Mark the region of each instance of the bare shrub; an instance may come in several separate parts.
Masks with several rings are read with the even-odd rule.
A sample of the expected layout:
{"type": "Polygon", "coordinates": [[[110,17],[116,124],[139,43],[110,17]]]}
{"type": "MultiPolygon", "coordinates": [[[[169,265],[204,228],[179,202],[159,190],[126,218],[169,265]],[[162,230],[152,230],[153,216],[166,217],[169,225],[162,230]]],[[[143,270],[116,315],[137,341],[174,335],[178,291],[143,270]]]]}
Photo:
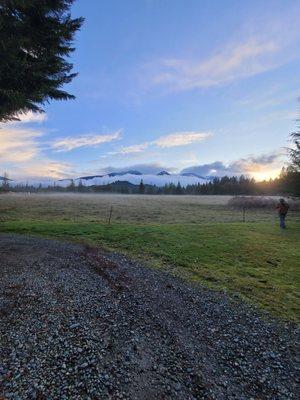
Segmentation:
{"type": "Polygon", "coordinates": [[[298,198],[292,198],[294,199],[290,198],[290,200],[288,197],[287,201],[289,205],[291,210],[296,211],[300,211],[300,199],[298,198]]]}
{"type": "MultiPolygon", "coordinates": [[[[275,209],[277,204],[279,200],[273,197],[255,196],[237,196],[232,198],[228,202],[228,206],[233,208],[244,209],[275,209]]],[[[286,198],[291,210],[298,211],[300,210],[300,200],[298,199],[286,198]]]]}

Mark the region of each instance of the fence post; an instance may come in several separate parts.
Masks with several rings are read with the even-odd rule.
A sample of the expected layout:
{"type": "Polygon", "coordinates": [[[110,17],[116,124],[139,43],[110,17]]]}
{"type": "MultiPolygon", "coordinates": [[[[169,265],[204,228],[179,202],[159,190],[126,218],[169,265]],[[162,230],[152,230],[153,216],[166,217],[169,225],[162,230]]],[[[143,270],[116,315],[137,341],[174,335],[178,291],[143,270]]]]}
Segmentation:
{"type": "Polygon", "coordinates": [[[246,209],[244,205],[243,210],[243,222],[245,222],[245,215],[246,209]]]}
{"type": "Polygon", "coordinates": [[[109,216],[108,224],[110,225],[111,221],[112,214],[113,208],[113,206],[111,206],[109,216]]]}

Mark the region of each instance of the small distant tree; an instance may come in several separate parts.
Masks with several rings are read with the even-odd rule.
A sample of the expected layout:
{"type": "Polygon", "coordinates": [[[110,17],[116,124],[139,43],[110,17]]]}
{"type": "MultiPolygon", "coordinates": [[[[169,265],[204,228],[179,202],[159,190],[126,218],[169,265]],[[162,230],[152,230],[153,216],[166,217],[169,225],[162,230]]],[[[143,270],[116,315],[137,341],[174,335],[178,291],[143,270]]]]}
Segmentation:
{"type": "Polygon", "coordinates": [[[3,181],[2,185],[3,191],[9,191],[9,180],[8,175],[5,171],[3,177],[3,181]]]}
{"type": "Polygon", "coordinates": [[[82,181],[80,178],[78,185],[78,192],[84,192],[85,187],[84,186],[82,181]]]}
{"type": "Polygon", "coordinates": [[[178,184],[177,184],[175,193],[179,195],[179,194],[183,194],[183,189],[179,181],[178,184]]]}
{"type": "Polygon", "coordinates": [[[74,180],[72,179],[71,179],[70,183],[67,188],[68,191],[75,192],[76,187],[75,186],[74,180]]]}
{"type": "Polygon", "coordinates": [[[141,180],[139,186],[139,194],[144,194],[145,192],[145,186],[143,182],[143,180],[141,180]]]}

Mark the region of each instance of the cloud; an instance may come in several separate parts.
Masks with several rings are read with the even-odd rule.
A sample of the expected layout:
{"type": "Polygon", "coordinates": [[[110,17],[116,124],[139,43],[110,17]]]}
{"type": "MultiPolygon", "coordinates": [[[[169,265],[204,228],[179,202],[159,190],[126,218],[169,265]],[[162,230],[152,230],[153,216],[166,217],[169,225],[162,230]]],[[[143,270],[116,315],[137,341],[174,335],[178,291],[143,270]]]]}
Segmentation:
{"type": "Polygon", "coordinates": [[[24,179],[28,177],[32,180],[41,182],[48,179],[53,180],[57,180],[63,178],[73,178],[76,173],[73,168],[72,164],[48,159],[46,158],[37,158],[30,162],[26,163],[26,165],[21,168],[17,166],[14,170],[14,176],[20,179],[24,179]]]}
{"type": "Polygon", "coordinates": [[[242,174],[260,179],[270,176],[276,176],[279,172],[282,166],[285,155],[285,152],[282,148],[273,152],[256,156],[250,156],[236,160],[227,164],[221,161],[189,167],[182,170],[182,173],[194,173],[201,176],[218,176],[220,177],[226,175],[231,176],[235,175],[238,176],[242,174]]]}
{"type": "Polygon", "coordinates": [[[121,129],[111,134],[101,135],[90,134],[73,137],[66,137],[62,139],[58,139],[51,144],[52,149],[58,152],[64,152],[72,150],[77,148],[84,147],[88,147],[95,146],[100,144],[107,143],[120,138],[121,136],[121,129]]]}
{"type": "MultiPolygon", "coordinates": [[[[275,87],[274,81],[272,83],[272,87],[268,89],[264,89],[262,94],[255,89],[255,93],[251,95],[247,94],[235,102],[238,106],[246,107],[248,111],[250,108],[254,110],[258,110],[266,108],[274,107],[291,102],[295,103],[299,96],[299,90],[296,88],[291,89],[287,89],[282,85],[275,87]]],[[[294,86],[298,86],[298,81],[294,83],[294,86]]]]}
{"type": "MultiPolygon", "coordinates": [[[[7,171],[12,179],[20,179],[25,180],[28,178],[39,181],[54,180],[71,177],[78,174],[73,168],[72,164],[49,158],[45,153],[45,149],[49,149],[49,144],[43,140],[44,132],[38,129],[23,127],[22,122],[1,124],[0,129],[0,169],[7,171]]],[[[79,147],[98,144],[110,141],[119,138],[120,131],[107,135],[85,135],[75,138],[68,138],[55,142],[57,151],[61,151],[79,147]]],[[[32,120],[29,115],[27,121],[32,120]]]]}
{"type": "MultiPolygon", "coordinates": [[[[125,147],[122,147],[117,153],[118,154],[127,154],[138,153],[142,152],[148,148],[151,144],[151,142],[145,142],[143,143],[134,145],[125,147]]],[[[116,153],[112,153],[115,154],[117,154],[116,153]]]]}
{"type": "Polygon", "coordinates": [[[32,160],[22,164],[14,164],[12,168],[7,168],[6,171],[8,171],[9,177],[14,180],[25,183],[27,181],[41,183],[48,181],[52,182],[53,181],[64,178],[72,178],[78,174],[73,168],[72,164],[57,161],[42,157],[41,158],[37,157],[32,160]]]}
{"type": "Polygon", "coordinates": [[[279,52],[279,45],[273,40],[261,41],[257,39],[250,39],[244,42],[232,44],[228,45],[211,56],[205,59],[198,59],[172,58],[161,60],[155,67],[157,71],[151,78],[152,85],[165,85],[175,90],[188,90],[196,88],[203,88],[227,84],[233,81],[252,76],[276,68],[287,60],[280,60],[275,59],[274,55],[279,52]]]}
{"type": "Polygon", "coordinates": [[[123,147],[118,151],[111,154],[127,154],[140,153],[144,151],[151,146],[155,146],[159,148],[167,148],[185,146],[190,144],[202,142],[204,140],[212,136],[212,133],[208,132],[186,131],[178,132],[172,133],[168,135],[159,137],[159,138],[153,141],[148,141],[143,143],[125,147],[123,147]]]}
{"type": "Polygon", "coordinates": [[[23,162],[34,158],[39,152],[39,146],[37,139],[43,135],[42,131],[38,129],[24,128],[22,124],[41,122],[46,120],[47,116],[43,113],[38,113],[28,112],[26,113],[18,114],[15,116],[21,119],[18,121],[12,121],[5,123],[0,123],[0,162],[7,161],[23,162]]]}
{"type": "Polygon", "coordinates": [[[135,164],[123,167],[118,168],[109,166],[101,169],[99,173],[102,174],[107,174],[113,172],[125,172],[131,170],[135,170],[140,172],[144,174],[156,174],[164,170],[171,172],[175,169],[172,167],[167,167],[164,165],[160,163],[149,163],[147,164],[135,164]]]}
{"type": "Polygon", "coordinates": [[[36,123],[41,123],[47,120],[47,115],[46,113],[29,111],[25,113],[19,113],[15,114],[15,117],[19,119],[15,121],[9,121],[4,123],[0,123],[0,127],[3,128],[14,126],[20,126],[21,124],[36,123]]]}
{"type": "Polygon", "coordinates": [[[0,128],[0,162],[24,162],[33,159],[39,152],[39,147],[36,139],[43,135],[41,131],[26,129],[21,129],[7,128],[9,129],[0,128]]]}
{"type": "Polygon", "coordinates": [[[16,117],[19,118],[20,121],[15,122],[18,123],[34,123],[39,122],[37,123],[43,122],[47,120],[47,114],[45,113],[34,113],[30,111],[29,112],[20,114],[17,114],[16,117]]]}
{"type": "Polygon", "coordinates": [[[156,145],[157,146],[163,148],[182,146],[188,145],[194,143],[198,143],[212,136],[213,135],[209,132],[200,132],[186,131],[184,132],[172,133],[172,134],[165,136],[159,138],[152,143],[156,145]]]}
{"type": "Polygon", "coordinates": [[[286,152],[284,149],[278,149],[272,152],[258,155],[250,155],[246,157],[235,160],[229,163],[226,163],[222,161],[215,161],[211,163],[197,165],[182,169],[181,172],[176,167],[159,163],[148,163],[134,164],[121,167],[118,168],[109,166],[96,171],[95,174],[107,174],[113,172],[124,172],[130,170],[136,170],[144,174],[156,174],[164,170],[173,173],[193,173],[203,177],[208,176],[214,176],[221,177],[226,175],[231,176],[237,176],[244,175],[254,177],[258,180],[267,179],[271,177],[276,177],[279,173],[285,160],[286,152]]]}
{"type": "Polygon", "coordinates": [[[40,139],[44,134],[41,130],[31,129],[13,125],[9,124],[2,124],[0,128],[0,167],[3,171],[7,171],[12,179],[22,179],[33,178],[39,180],[45,180],[45,178],[56,179],[67,176],[72,173],[71,165],[63,162],[52,160],[45,156],[42,150],[40,139]]]}
{"type": "Polygon", "coordinates": [[[211,49],[210,54],[195,54],[195,50],[190,56],[188,45],[178,50],[178,53],[159,59],[153,60],[143,66],[141,77],[143,83],[149,88],[162,87],[170,91],[180,91],[219,86],[270,71],[289,63],[294,60],[299,58],[299,44],[300,36],[298,16],[300,11],[299,4],[282,9],[280,14],[273,12],[253,18],[249,17],[243,21],[230,38],[217,48],[211,49]]]}

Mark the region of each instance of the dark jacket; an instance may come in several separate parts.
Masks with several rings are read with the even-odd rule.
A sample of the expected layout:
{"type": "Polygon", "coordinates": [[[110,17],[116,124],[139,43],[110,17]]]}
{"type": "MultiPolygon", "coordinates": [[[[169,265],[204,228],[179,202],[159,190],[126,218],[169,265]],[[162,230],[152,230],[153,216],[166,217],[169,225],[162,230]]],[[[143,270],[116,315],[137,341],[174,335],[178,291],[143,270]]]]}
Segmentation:
{"type": "Polygon", "coordinates": [[[278,203],[277,207],[276,207],[278,211],[279,214],[282,215],[286,215],[288,211],[289,207],[290,206],[286,203],[278,203]]]}

